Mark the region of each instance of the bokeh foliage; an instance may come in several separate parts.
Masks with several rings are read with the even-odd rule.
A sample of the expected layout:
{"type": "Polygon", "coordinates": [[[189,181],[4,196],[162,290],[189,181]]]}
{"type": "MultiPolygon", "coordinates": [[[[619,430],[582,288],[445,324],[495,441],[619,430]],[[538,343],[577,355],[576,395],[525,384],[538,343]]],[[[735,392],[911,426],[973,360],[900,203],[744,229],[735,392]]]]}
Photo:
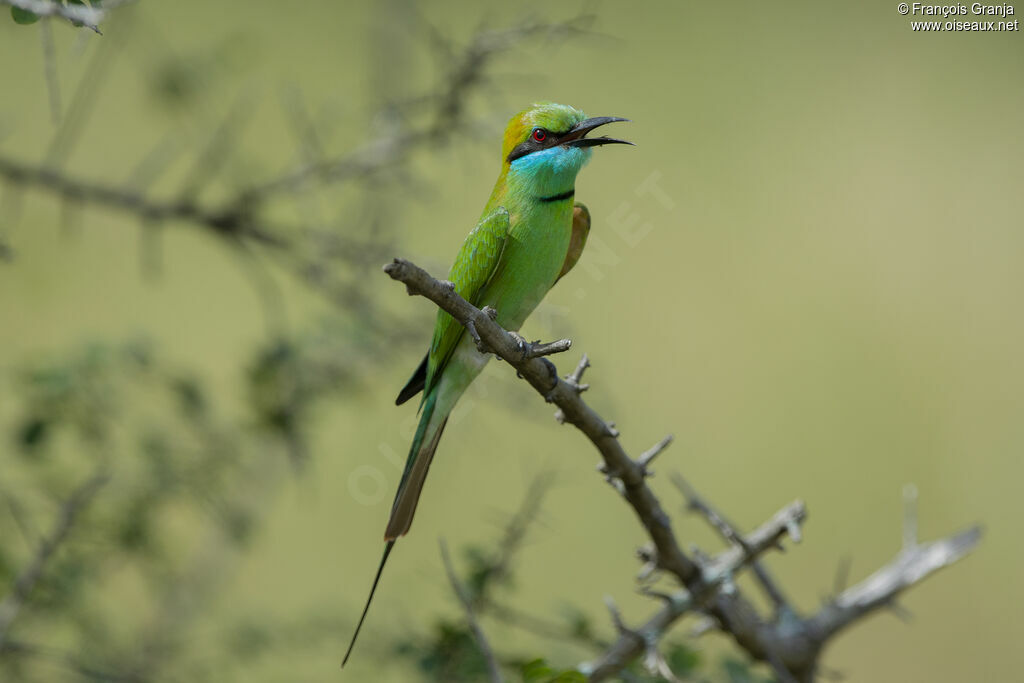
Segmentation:
{"type": "MultiPolygon", "coordinates": [[[[595,400],[615,418],[630,446],[645,446],[668,430],[679,435],[679,465],[747,524],[791,497],[806,496],[813,512],[806,545],[773,563],[802,605],[816,605],[841,557],[853,555],[855,575],[889,558],[897,545],[898,491],[909,480],[922,488],[922,529],[943,530],[983,518],[995,549],[907,598],[915,626],[881,617],[839,641],[825,662],[851,680],[1013,680],[1021,588],[1016,578],[1021,396],[1021,237],[1016,193],[1022,181],[1020,35],[914,36],[888,2],[822,7],[821,3],[597,5],[596,36],[547,36],[495,59],[464,108],[435,117],[430,95],[459,80],[450,68],[479,29],[547,19],[552,7],[448,2],[426,11],[404,2],[354,3],[160,3],[145,0],[115,11],[101,36],[54,24],[54,82],[40,38],[44,26],[0,22],[1,85],[0,154],[85,179],[172,199],[187,191],[217,209],[252,184],[420,124],[428,141],[378,174],[348,183],[304,183],[264,204],[241,207],[284,227],[310,226],[297,253],[237,249],[231,237],[179,220],[147,223],[130,212],[4,184],[0,213],[0,421],[0,567],[5,587],[22,571],[72,493],[96,475],[108,476],[37,583],[2,655],[4,679],[115,678],[148,669],[159,680],[317,680],[333,676],[379,550],[382,523],[407,438],[392,396],[421,355],[433,313],[376,272],[393,255],[409,256],[440,274],[481,208],[496,169],[496,139],[507,114],[536,99],[561,99],[594,113],[629,116],[636,154],[598,157],[581,178],[579,193],[595,215],[595,241],[576,272],[531,322],[530,337],[570,336],[595,359],[595,400]],[[378,468],[382,493],[370,503],[353,495],[349,477],[361,466],[378,468]],[[670,211],[635,192],[654,171],[674,203],[670,211]],[[57,129],[50,115],[53,82],[62,104],[57,129]]],[[[479,580],[495,535],[492,510],[511,510],[534,472],[555,465],[561,482],[504,596],[575,637],[570,643],[527,634],[496,617],[483,623],[516,676],[556,677],[592,652],[582,641],[614,637],[600,598],[613,593],[632,623],[651,610],[648,598],[630,596],[636,527],[592,472],[590,452],[500,368],[490,368],[468,418],[451,426],[415,529],[390,569],[351,677],[398,680],[436,675],[444,651],[476,673],[480,662],[437,562],[436,537],[483,549],[466,558],[466,581],[479,580]]],[[[729,645],[705,638],[665,652],[678,672],[718,681],[764,676],[729,658],[729,645]]],[[[681,534],[711,548],[706,531],[684,523],[681,534]]]]}

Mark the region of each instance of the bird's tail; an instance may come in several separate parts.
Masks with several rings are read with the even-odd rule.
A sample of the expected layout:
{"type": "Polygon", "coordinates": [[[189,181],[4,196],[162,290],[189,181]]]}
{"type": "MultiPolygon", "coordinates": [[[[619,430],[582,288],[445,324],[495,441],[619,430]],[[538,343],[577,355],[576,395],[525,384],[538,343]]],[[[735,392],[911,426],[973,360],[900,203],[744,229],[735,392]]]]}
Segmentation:
{"type": "Polygon", "coordinates": [[[409,530],[423,485],[431,462],[448,417],[447,413],[440,414],[434,419],[435,409],[439,392],[435,389],[425,400],[419,425],[411,446],[405,469],[399,484],[385,535],[386,546],[361,616],[342,662],[343,668],[351,654],[371,604],[383,571],[397,538],[409,530]]]}
{"type": "Polygon", "coordinates": [[[395,542],[393,541],[388,541],[383,554],[365,606],[344,657],[341,666],[344,667],[351,654],[367,614],[385,565],[392,550],[395,542]]]}
{"type": "Polygon", "coordinates": [[[405,468],[397,490],[388,524],[385,533],[385,540],[390,542],[407,533],[411,525],[418,501],[432,460],[448,418],[448,413],[434,415],[440,389],[436,387],[424,401],[420,422],[412,443],[405,468]]]}

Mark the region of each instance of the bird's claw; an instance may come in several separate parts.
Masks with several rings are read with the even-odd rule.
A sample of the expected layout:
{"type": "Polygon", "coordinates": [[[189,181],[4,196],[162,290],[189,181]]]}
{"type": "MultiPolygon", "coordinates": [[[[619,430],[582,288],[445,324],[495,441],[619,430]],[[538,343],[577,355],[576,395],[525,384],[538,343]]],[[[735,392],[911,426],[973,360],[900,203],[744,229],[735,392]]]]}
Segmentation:
{"type": "Polygon", "coordinates": [[[472,320],[468,320],[466,323],[466,329],[474,342],[478,351],[483,354],[488,352],[472,320]]]}

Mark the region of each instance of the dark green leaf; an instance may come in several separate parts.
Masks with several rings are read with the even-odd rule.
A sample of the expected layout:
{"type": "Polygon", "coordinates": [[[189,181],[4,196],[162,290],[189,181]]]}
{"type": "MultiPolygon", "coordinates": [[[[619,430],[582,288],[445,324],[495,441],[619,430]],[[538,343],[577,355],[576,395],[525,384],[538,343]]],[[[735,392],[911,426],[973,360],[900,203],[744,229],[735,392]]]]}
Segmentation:
{"type": "Polygon", "coordinates": [[[42,417],[36,416],[32,416],[25,421],[20,427],[18,431],[18,442],[24,451],[34,451],[43,445],[50,432],[50,421],[42,417]]]}
{"type": "Polygon", "coordinates": [[[15,23],[25,25],[36,23],[40,18],[39,16],[26,10],[15,7],[11,7],[11,16],[15,23]]]}

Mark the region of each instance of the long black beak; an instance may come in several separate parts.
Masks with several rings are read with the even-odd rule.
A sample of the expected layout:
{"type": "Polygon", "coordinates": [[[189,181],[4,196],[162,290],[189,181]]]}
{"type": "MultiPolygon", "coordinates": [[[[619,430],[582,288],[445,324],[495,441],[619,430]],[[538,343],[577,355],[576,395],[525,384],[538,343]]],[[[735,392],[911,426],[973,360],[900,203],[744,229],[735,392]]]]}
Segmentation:
{"type": "Polygon", "coordinates": [[[609,123],[630,121],[629,119],[611,116],[588,118],[575,126],[564,136],[559,144],[576,147],[588,147],[609,144],[625,144],[632,145],[633,143],[624,140],[606,137],[586,138],[586,134],[598,127],[609,123]]]}

